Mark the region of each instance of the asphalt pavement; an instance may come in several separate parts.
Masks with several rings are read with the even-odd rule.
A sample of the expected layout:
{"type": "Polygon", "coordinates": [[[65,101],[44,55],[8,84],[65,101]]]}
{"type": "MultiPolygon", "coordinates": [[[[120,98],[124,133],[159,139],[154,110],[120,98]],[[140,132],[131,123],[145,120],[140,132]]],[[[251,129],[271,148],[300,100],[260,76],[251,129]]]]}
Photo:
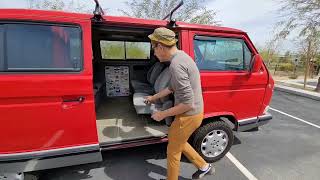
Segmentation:
{"type": "MultiPolygon", "coordinates": [[[[247,179],[254,180],[274,180],[291,179],[289,180],[302,179],[309,180],[320,179],[320,101],[317,101],[303,97],[297,96],[283,92],[275,91],[272,101],[270,112],[273,116],[273,120],[268,124],[259,128],[259,131],[243,132],[235,133],[235,142],[227,156],[214,164],[216,171],[216,175],[205,177],[204,180],[243,180],[247,179]]],[[[41,179],[46,180],[77,180],[81,179],[96,180],[151,180],[165,178],[166,172],[166,144],[159,144],[119,150],[107,151],[103,153],[104,162],[55,169],[44,171],[41,179]]],[[[190,179],[196,168],[183,157],[181,165],[181,173],[180,180],[190,179]]]]}

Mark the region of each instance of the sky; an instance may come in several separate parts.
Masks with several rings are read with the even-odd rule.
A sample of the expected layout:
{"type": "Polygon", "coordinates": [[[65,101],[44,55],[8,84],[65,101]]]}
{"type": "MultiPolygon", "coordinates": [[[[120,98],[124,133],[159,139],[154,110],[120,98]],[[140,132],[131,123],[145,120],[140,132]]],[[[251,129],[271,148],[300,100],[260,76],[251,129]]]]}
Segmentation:
{"type": "MultiPolygon", "coordinates": [[[[266,42],[272,38],[272,34],[275,24],[279,19],[279,14],[277,11],[279,8],[279,0],[207,0],[205,5],[208,9],[212,9],[217,12],[217,20],[221,22],[221,26],[230,27],[242,30],[248,33],[249,37],[258,48],[265,46],[266,42]]],[[[127,0],[99,0],[102,7],[107,9],[107,14],[112,15],[120,15],[119,9],[125,9],[126,7],[124,3],[127,0]]],[[[0,8],[28,8],[29,4],[28,0],[12,0],[8,1],[0,1],[0,8]]],[[[282,44],[280,51],[292,50],[296,48],[294,44],[288,41],[282,44]]],[[[93,0],[77,0],[80,1],[85,1],[85,3],[94,8],[93,0]]]]}

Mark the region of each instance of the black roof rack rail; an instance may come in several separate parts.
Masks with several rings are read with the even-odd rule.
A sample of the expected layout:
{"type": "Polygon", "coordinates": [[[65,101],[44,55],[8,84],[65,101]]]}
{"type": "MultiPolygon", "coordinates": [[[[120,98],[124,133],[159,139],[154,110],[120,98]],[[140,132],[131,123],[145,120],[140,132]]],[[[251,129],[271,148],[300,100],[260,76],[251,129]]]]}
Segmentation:
{"type": "Polygon", "coordinates": [[[172,19],[173,13],[181,7],[184,3],[184,1],[182,0],[181,1],[168,15],[167,15],[162,19],[165,20],[169,17],[169,21],[168,26],[173,27],[173,28],[177,26],[176,24],[176,20],[174,19],[172,19]]]}
{"type": "Polygon", "coordinates": [[[105,14],[98,0],[94,0],[96,5],[95,8],[95,10],[93,12],[94,16],[93,16],[92,20],[98,22],[104,21],[103,15],[105,14]]]}

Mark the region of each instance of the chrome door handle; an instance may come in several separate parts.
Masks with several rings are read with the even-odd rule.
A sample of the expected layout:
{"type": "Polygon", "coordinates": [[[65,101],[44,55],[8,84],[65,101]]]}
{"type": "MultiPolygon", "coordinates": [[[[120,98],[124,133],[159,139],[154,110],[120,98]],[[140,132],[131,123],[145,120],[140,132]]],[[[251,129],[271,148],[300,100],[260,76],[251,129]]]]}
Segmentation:
{"type": "Polygon", "coordinates": [[[64,103],[73,102],[77,102],[81,103],[84,102],[85,98],[86,97],[81,96],[75,99],[64,99],[63,101],[64,103]]]}

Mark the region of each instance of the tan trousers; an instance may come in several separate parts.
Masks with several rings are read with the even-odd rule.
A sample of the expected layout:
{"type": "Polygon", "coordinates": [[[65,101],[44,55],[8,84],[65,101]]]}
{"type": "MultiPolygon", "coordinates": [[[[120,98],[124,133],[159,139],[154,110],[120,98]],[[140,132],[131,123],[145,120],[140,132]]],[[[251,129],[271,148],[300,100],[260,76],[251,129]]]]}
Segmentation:
{"type": "Polygon", "coordinates": [[[202,168],[207,164],[203,158],[197,153],[187,141],[194,131],[201,125],[203,118],[203,113],[198,114],[190,116],[185,116],[177,115],[170,128],[169,129],[168,137],[169,141],[167,149],[167,180],[178,180],[180,166],[181,152],[198,168],[202,168]]]}

